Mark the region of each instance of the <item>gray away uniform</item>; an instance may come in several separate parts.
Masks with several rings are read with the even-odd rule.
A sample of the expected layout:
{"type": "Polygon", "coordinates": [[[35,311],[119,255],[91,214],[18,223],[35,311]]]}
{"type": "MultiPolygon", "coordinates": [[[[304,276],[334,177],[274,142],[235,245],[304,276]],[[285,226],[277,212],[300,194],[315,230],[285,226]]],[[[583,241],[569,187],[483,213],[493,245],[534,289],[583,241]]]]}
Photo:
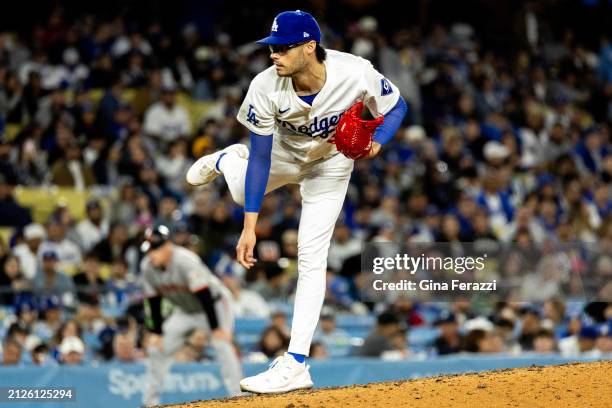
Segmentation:
{"type": "MultiPolygon", "coordinates": [[[[151,351],[146,363],[147,372],[142,402],[146,405],[158,405],[164,379],[170,370],[173,356],[185,343],[185,334],[192,329],[201,329],[210,334],[212,331],[206,314],[202,306],[202,302],[196,293],[206,288],[210,290],[218,322],[218,328],[233,333],[234,321],[229,302],[230,292],[199,258],[196,254],[184,248],[174,245],[171,261],[165,270],[154,268],[151,264],[147,255],[141,262],[141,276],[144,295],[150,297],[162,296],[172,302],[174,306],[172,313],[165,320],[161,328],[163,335],[163,350],[151,351]]],[[[228,342],[210,338],[210,342],[220,366],[224,384],[231,397],[240,393],[239,382],[242,377],[242,371],[239,359],[232,345],[228,342]]]]}

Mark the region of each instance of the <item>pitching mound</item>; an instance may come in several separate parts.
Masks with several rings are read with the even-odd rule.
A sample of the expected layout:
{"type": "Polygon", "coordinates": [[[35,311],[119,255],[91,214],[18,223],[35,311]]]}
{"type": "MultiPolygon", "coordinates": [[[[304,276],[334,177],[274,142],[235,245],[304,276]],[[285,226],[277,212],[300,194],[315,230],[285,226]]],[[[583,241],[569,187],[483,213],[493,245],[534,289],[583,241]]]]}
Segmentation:
{"type": "Polygon", "coordinates": [[[337,388],[320,389],[311,391],[300,391],[281,395],[241,397],[228,399],[196,402],[171,406],[175,408],[232,408],[257,407],[268,408],[279,407],[284,408],[373,407],[470,407],[612,407],[612,361],[514,369],[403,381],[389,382],[337,388]]]}

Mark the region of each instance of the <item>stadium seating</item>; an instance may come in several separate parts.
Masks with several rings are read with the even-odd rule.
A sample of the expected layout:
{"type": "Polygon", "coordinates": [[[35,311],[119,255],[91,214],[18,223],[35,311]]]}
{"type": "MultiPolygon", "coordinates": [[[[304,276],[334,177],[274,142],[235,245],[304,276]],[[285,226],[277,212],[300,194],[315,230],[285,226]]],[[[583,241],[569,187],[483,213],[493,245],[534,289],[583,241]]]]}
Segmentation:
{"type": "Polygon", "coordinates": [[[50,214],[54,211],[57,206],[67,206],[72,216],[78,220],[84,218],[85,214],[85,205],[90,195],[90,191],[78,191],[73,189],[59,188],[31,188],[19,186],[15,189],[15,197],[18,203],[24,206],[32,208],[32,216],[35,222],[44,223],[50,214]]]}

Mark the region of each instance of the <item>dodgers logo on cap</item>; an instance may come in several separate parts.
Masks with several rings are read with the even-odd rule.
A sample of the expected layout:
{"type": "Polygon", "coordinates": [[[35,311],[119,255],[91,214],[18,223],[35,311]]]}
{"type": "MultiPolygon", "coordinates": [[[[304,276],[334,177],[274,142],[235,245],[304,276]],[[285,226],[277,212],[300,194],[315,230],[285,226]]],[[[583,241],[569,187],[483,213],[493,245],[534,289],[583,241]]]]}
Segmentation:
{"type": "Polygon", "coordinates": [[[274,20],[271,27],[269,36],[258,41],[257,44],[272,45],[286,45],[300,43],[306,41],[313,40],[317,42],[321,42],[321,31],[319,26],[314,17],[310,14],[300,10],[283,12],[277,15],[274,20]]]}

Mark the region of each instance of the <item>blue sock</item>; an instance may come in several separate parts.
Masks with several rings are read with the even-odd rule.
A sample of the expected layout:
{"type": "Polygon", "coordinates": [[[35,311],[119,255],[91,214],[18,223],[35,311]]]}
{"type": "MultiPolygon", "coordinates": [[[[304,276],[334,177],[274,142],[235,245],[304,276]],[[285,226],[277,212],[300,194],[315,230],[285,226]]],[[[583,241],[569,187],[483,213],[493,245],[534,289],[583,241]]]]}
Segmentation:
{"type": "Polygon", "coordinates": [[[292,355],[296,361],[300,363],[304,363],[305,361],[305,355],[301,354],[291,353],[293,352],[288,352],[288,354],[292,355]]]}
{"type": "Polygon", "coordinates": [[[218,159],[215,165],[216,170],[220,173],[221,171],[219,167],[219,164],[221,160],[227,153],[225,152],[221,154],[218,159]]]}

